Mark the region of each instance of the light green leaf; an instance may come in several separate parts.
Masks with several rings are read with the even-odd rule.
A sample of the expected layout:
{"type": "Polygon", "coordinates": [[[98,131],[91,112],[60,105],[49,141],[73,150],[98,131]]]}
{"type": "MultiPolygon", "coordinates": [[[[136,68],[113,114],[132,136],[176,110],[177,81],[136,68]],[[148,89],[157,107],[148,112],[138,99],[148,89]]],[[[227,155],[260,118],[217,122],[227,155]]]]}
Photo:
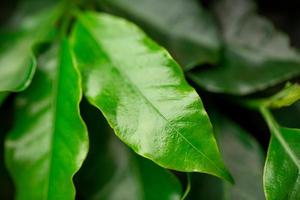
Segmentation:
{"type": "Polygon", "coordinates": [[[267,156],[264,172],[264,187],[267,200],[298,200],[300,197],[300,178],[299,174],[300,166],[300,150],[299,146],[300,140],[300,129],[295,129],[281,128],[273,118],[271,114],[267,109],[263,108],[261,112],[266,120],[272,134],[267,156]]]}
{"type": "Polygon", "coordinates": [[[126,17],[139,25],[152,37],[158,41],[167,48],[170,52],[186,69],[190,69],[196,65],[206,63],[215,63],[219,60],[220,41],[216,24],[212,17],[202,6],[198,1],[194,0],[112,0],[99,0],[99,3],[107,10],[115,14],[126,17]]]}
{"type": "Polygon", "coordinates": [[[264,200],[263,183],[263,153],[257,141],[248,133],[232,121],[228,119],[224,116],[213,110],[211,116],[213,125],[215,129],[216,135],[224,160],[235,180],[235,184],[233,185],[210,176],[206,175],[192,175],[192,188],[190,196],[190,199],[221,200],[233,199],[250,200],[264,200]]]}
{"type": "Polygon", "coordinates": [[[61,45],[59,56],[55,48],[45,54],[40,60],[40,69],[36,75],[32,85],[16,99],[16,103],[15,124],[6,141],[6,163],[16,185],[17,199],[31,200],[50,199],[56,200],[61,199],[67,200],[75,198],[75,189],[72,182],[72,177],[81,165],[86,155],[88,146],[87,132],[84,124],[79,114],[79,103],[81,99],[81,88],[80,77],[73,62],[73,58],[66,40],[61,45]]]}
{"type": "Polygon", "coordinates": [[[274,109],[278,109],[284,107],[290,106],[296,102],[300,99],[300,85],[296,84],[292,84],[288,83],[285,87],[277,93],[272,96],[266,98],[254,99],[242,99],[241,102],[251,108],[258,108],[262,107],[274,109]]]}
{"type": "Polygon", "coordinates": [[[51,5],[45,3],[44,7],[37,6],[31,1],[25,1],[16,12],[10,23],[6,26],[7,32],[0,32],[0,92],[5,91],[20,91],[25,89],[30,83],[36,68],[36,59],[34,55],[36,45],[49,40],[54,27],[54,24],[60,14],[60,7],[51,5]]]}
{"type": "Polygon", "coordinates": [[[138,156],[131,151],[115,137],[113,131],[109,126],[104,117],[99,115],[99,110],[85,103],[81,107],[81,112],[89,130],[90,142],[90,150],[87,158],[79,172],[75,177],[75,180],[78,196],[84,199],[104,200],[108,199],[113,200],[153,200],[157,199],[168,200],[179,200],[181,196],[182,191],[180,183],[175,176],[166,170],[156,165],[152,162],[138,156]]]}
{"type": "Polygon", "coordinates": [[[276,30],[270,22],[257,14],[256,7],[252,0],[223,0],[217,2],[216,12],[221,25],[225,44],[224,55],[219,65],[206,70],[199,69],[189,73],[189,77],[203,88],[213,92],[227,93],[237,95],[244,95],[265,89],[276,84],[283,82],[289,79],[300,75],[300,54],[296,50],[289,46],[289,40],[286,35],[276,30]]]}
{"type": "Polygon", "coordinates": [[[265,107],[274,108],[279,108],[289,106],[291,105],[300,99],[300,86],[297,84],[291,85],[293,84],[288,84],[284,89],[271,97],[265,100],[264,105],[265,107]]]}
{"type": "Polygon", "coordinates": [[[76,57],[83,75],[84,92],[89,101],[95,106],[101,110],[116,133],[118,137],[133,149],[137,153],[152,160],[163,167],[188,172],[203,172],[212,174],[231,181],[231,177],[224,166],[215,141],[211,124],[199,97],[193,88],[187,84],[180,68],[167,52],[150,39],[139,29],[134,25],[122,19],[105,14],[88,13],[79,14],[79,21],[73,30],[72,39],[76,57]]]}

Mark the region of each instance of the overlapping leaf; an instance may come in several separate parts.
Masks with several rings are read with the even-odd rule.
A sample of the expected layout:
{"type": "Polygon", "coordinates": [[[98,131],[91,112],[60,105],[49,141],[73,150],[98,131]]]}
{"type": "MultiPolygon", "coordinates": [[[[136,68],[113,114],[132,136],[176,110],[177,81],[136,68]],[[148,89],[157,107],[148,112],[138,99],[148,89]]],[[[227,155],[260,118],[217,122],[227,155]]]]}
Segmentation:
{"type": "Polygon", "coordinates": [[[272,135],[269,147],[268,154],[265,167],[264,180],[264,184],[266,196],[268,200],[296,200],[300,199],[300,174],[299,176],[300,168],[300,150],[299,146],[300,140],[300,129],[295,129],[281,128],[280,131],[282,138],[278,138],[272,135]]]}
{"type": "Polygon", "coordinates": [[[84,120],[85,120],[89,130],[90,141],[90,150],[86,161],[83,166],[75,177],[75,183],[77,183],[77,191],[79,198],[99,200],[113,199],[132,200],[152,200],[156,199],[171,200],[179,200],[181,196],[181,186],[176,177],[166,170],[161,168],[153,163],[132,153],[127,147],[118,140],[111,129],[103,116],[99,116],[98,110],[85,103],[81,107],[84,120]]]}
{"type": "Polygon", "coordinates": [[[270,112],[266,108],[262,108],[261,111],[267,122],[269,127],[272,134],[271,139],[268,150],[267,158],[265,166],[264,177],[264,183],[265,193],[268,200],[287,200],[296,200],[300,198],[300,184],[299,180],[300,162],[300,148],[299,144],[300,140],[300,129],[293,129],[281,128],[274,119],[270,112]]]}
{"type": "Polygon", "coordinates": [[[192,188],[190,196],[190,199],[204,199],[206,200],[225,199],[262,200],[264,199],[263,184],[263,156],[262,151],[259,145],[248,133],[233,122],[218,113],[214,110],[212,113],[212,122],[215,129],[216,135],[224,160],[233,176],[236,184],[232,185],[208,175],[200,175],[192,174],[192,188]]]}
{"type": "Polygon", "coordinates": [[[43,1],[39,2],[31,0],[22,2],[17,10],[15,15],[6,26],[6,30],[0,33],[0,92],[5,91],[19,91],[24,89],[31,83],[36,66],[36,59],[34,55],[34,46],[42,42],[44,42],[50,39],[54,24],[60,14],[60,7],[56,6],[51,3],[43,1]]]}
{"type": "Polygon", "coordinates": [[[79,14],[79,20],[73,31],[72,38],[74,49],[83,77],[85,95],[91,103],[100,109],[116,132],[117,136],[139,154],[154,161],[161,166],[181,171],[209,173],[230,180],[232,179],[225,168],[218,151],[211,124],[199,97],[192,87],[188,85],[178,64],[170,57],[168,53],[145,35],[142,31],[132,24],[124,20],[105,14],[98,14],[91,12],[79,14]]]}
{"type": "Polygon", "coordinates": [[[252,0],[222,0],[217,3],[216,12],[222,28],[223,37],[225,42],[225,46],[223,58],[218,66],[207,70],[203,70],[199,69],[189,73],[189,77],[202,87],[210,91],[215,92],[226,93],[238,95],[243,95],[255,92],[266,88],[300,75],[300,54],[296,50],[289,46],[289,40],[286,35],[276,30],[271,23],[264,18],[258,15],[256,11],[256,6],[252,0]]]}
{"type": "Polygon", "coordinates": [[[59,56],[55,47],[40,59],[40,69],[36,74],[32,85],[16,99],[16,117],[14,127],[10,133],[6,141],[6,162],[16,185],[17,199],[31,200],[50,199],[56,200],[61,199],[67,200],[75,198],[75,190],[72,181],[72,177],[79,168],[87,152],[87,132],[84,124],[79,115],[79,102],[81,98],[81,91],[80,78],[79,74],[76,70],[70,50],[66,41],[61,46],[59,56]]]}
{"type": "Polygon", "coordinates": [[[99,0],[100,4],[109,11],[128,18],[140,25],[149,34],[167,48],[176,59],[187,69],[191,68],[198,64],[209,63],[215,63],[219,60],[220,43],[216,23],[207,11],[203,8],[201,4],[195,0],[113,0],[99,0]]]}

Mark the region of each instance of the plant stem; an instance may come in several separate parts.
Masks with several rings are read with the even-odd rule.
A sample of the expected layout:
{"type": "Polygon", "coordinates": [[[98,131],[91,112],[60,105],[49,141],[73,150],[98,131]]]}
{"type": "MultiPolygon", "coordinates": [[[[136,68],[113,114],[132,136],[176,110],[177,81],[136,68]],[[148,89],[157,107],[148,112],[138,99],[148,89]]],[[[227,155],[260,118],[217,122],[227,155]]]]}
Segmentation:
{"type": "Polygon", "coordinates": [[[185,200],[190,191],[191,187],[191,182],[190,173],[187,173],[187,184],[184,194],[182,195],[181,200],[185,200]]]}

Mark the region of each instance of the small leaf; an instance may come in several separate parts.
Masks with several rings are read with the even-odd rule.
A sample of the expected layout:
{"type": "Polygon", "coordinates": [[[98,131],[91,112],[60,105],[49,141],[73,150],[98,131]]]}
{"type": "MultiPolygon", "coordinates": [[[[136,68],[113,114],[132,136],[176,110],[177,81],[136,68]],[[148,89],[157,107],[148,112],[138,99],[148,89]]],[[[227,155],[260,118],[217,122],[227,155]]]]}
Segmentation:
{"type": "Polygon", "coordinates": [[[6,163],[16,185],[17,195],[17,199],[31,200],[40,199],[51,199],[55,200],[60,199],[74,199],[75,195],[75,190],[72,181],[72,177],[79,168],[87,152],[88,145],[87,132],[84,124],[79,114],[79,104],[81,97],[80,77],[72,61],[73,59],[66,41],[64,41],[61,46],[60,55],[58,56],[55,47],[40,58],[40,69],[36,75],[32,85],[16,99],[16,119],[14,127],[6,141],[6,163]],[[60,57],[59,64],[57,58],[60,57]]]}
{"type": "Polygon", "coordinates": [[[59,7],[51,6],[47,4],[42,7],[36,7],[34,3],[30,1],[25,1],[17,11],[14,17],[12,17],[11,23],[5,28],[8,29],[5,33],[1,31],[0,36],[0,92],[5,91],[20,91],[25,89],[30,83],[36,68],[36,59],[34,55],[34,46],[50,39],[50,34],[53,29],[54,24],[60,13],[59,7]]]}
{"type": "Polygon", "coordinates": [[[300,150],[299,146],[300,140],[300,129],[295,129],[281,128],[274,119],[270,112],[266,109],[262,107],[261,112],[267,122],[268,125],[272,134],[267,156],[264,172],[264,182],[265,194],[268,200],[298,200],[300,197],[300,178],[299,174],[300,166],[300,150]]]}
{"type": "Polygon", "coordinates": [[[259,144],[252,136],[232,121],[228,119],[214,110],[211,112],[212,122],[215,129],[216,135],[224,160],[235,180],[235,184],[233,185],[215,178],[211,176],[192,174],[192,188],[190,196],[190,199],[220,200],[223,199],[260,200],[264,200],[263,183],[263,154],[259,144]]]}
{"type": "Polygon", "coordinates": [[[99,3],[107,10],[118,15],[128,18],[138,24],[151,36],[165,46],[176,59],[187,69],[189,69],[199,64],[208,63],[215,63],[219,60],[220,42],[216,23],[210,14],[204,9],[200,3],[195,0],[112,0],[99,0],[99,3]]]}
{"type": "Polygon", "coordinates": [[[209,173],[231,181],[231,178],[224,166],[215,141],[211,124],[199,97],[193,88],[188,85],[180,68],[167,52],[146,36],[142,31],[132,24],[122,19],[105,14],[88,13],[79,14],[79,21],[75,26],[72,37],[75,54],[83,76],[84,94],[92,104],[101,110],[118,137],[133,149],[136,153],[152,160],[163,167],[180,171],[209,173]]]}
{"type": "Polygon", "coordinates": [[[98,110],[85,103],[81,107],[81,112],[89,130],[90,142],[90,150],[87,158],[82,167],[79,171],[75,178],[76,187],[79,198],[98,200],[114,199],[131,200],[153,200],[157,199],[168,200],[179,200],[181,196],[182,191],[180,183],[175,176],[166,170],[156,165],[152,162],[138,156],[131,151],[115,137],[112,129],[111,129],[103,116],[99,116],[98,110]]]}
{"type": "Polygon", "coordinates": [[[276,84],[283,82],[289,79],[300,75],[300,54],[296,50],[289,46],[289,40],[286,35],[276,30],[271,23],[264,18],[258,15],[256,11],[256,6],[252,0],[223,0],[218,2],[216,8],[216,12],[222,27],[223,36],[225,41],[225,48],[223,58],[217,67],[213,67],[207,70],[203,70],[199,69],[189,73],[189,77],[203,88],[213,92],[227,93],[237,95],[244,95],[265,89],[276,84]]]}
{"type": "Polygon", "coordinates": [[[275,95],[270,98],[265,104],[268,106],[266,107],[275,108],[279,108],[289,106],[293,104],[300,99],[300,85],[296,84],[292,85],[288,85],[281,91],[275,95]]]}
{"type": "Polygon", "coordinates": [[[254,108],[258,108],[263,107],[273,109],[278,109],[284,107],[290,106],[296,102],[300,99],[300,85],[296,84],[292,84],[288,83],[283,89],[274,95],[270,97],[258,99],[243,99],[242,98],[241,103],[243,103],[249,107],[254,108]]]}

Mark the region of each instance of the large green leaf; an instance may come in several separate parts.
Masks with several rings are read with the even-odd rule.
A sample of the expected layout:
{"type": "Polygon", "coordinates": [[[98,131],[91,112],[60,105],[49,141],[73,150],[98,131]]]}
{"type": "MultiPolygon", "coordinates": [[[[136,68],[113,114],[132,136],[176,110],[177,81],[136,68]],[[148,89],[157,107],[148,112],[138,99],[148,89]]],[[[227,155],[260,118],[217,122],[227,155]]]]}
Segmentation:
{"type": "Polygon", "coordinates": [[[161,166],[181,171],[209,173],[230,180],[231,178],[222,161],[214,138],[211,124],[199,97],[193,88],[188,85],[179,66],[170,56],[167,52],[150,39],[139,29],[134,25],[122,19],[105,14],[98,14],[91,12],[79,14],[79,21],[74,27],[72,38],[74,49],[79,66],[83,75],[84,91],[85,95],[91,103],[101,110],[116,133],[118,137],[128,145],[137,153],[152,160],[161,166]]]}
{"type": "Polygon", "coordinates": [[[221,200],[221,199],[262,200],[264,199],[263,184],[263,153],[257,141],[248,133],[230,120],[214,111],[212,113],[212,122],[215,129],[216,135],[224,160],[233,176],[235,180],[235,184],[233,185],[208,175],[192,175],[192,187],[190,197],[190,199],[221,200]]]}
{"type": "Polygon", "coordinates": [[[77,192],[79,199],[95,199],[104,200],[108,199],[113,200],[152,200],[156,199],[167,200],[179,200],[181,196],[181,186],[179,181],[168,171],[156,165],[152,162],[138,156],[131,151],[115,137],[113,131],[109,126],[104,117],[99,115],[99,110],[85,103],[81,107],[81,112],[89,130],[90,141],[90,148],[88,156],[82,167],[75,177],[77,192]]]}
{"type": "Polygon", "coordinates": [[[191,68],[198,64],[209,63],[216,63],[219,58],[220,43],[216,23],[207,11],[203,8],[201,4],[195,0],[112,0],[99,0],[100,4],[107,10],[118,15],[129,18],[141,26],[149,34],[167,48],[176,59],[186,68],[191,68]]]}
{"type": "Polygon", "coordinates": [[[50,199],[56,200],[61,199],[67,200],[75,198],[75,190],[72,181],[72,177],[79,168],[87,152],[88,144],[87,132],[84,124],[79,114],[79,103],[81,99],[81,86],[79,72],[77,72],[74,64],[72,55],[66,41],[62,43],[59,56],[55,48],[45,54],[40,60],[40,69],[36,74],[33,84],[17,98],[16,103],[15,124],[6,141],[6,162],[16,185],[17,195],[17,199],[31,200],[50,199]]]}
{"type": "Polygon", "coordinates": [[[300,197],[300,178],[299,174],[300,168],[300,150],[299,146],[300,140],[300,129],[295,129],[281,128],[276,122],[270,112],[266,109],[262,107],[261,111],[266,120],[272,134],[267,156],[265,167],[264,176],[264,183],[265,193],[268,200],[298,200],[300,197]]]}
{"type": "Polygon", "coordinates": [[[61,8],[57,6],[50,5],[44,2],[43,7],[35,1],[26,1],[21,4],[14,17],[12,17],[11,21],[6,27],[7,30],[0,33],[0,91],[17,91],[24,90],[30,83],[36,68],[36,59],[34,55],[34,46],[42,42],[49,40],[54,27],[54,24],[60,14],[61,8]]]}
{"type": "Polygon", "coordinates": [[[289,46],[289,40],[286,35],[276,30],[271,23],[264,18],[256,14],[256,6],[252,0],[223,0],[218,2],[216,10],[222,29],[225,45],[224,56],[219,65],[206,70],[199,69],[188,74],[190,78],[202,87],[210,91],[240,95],[252,93],[300,75],[300,55],[296,50],[289,46]]]}

